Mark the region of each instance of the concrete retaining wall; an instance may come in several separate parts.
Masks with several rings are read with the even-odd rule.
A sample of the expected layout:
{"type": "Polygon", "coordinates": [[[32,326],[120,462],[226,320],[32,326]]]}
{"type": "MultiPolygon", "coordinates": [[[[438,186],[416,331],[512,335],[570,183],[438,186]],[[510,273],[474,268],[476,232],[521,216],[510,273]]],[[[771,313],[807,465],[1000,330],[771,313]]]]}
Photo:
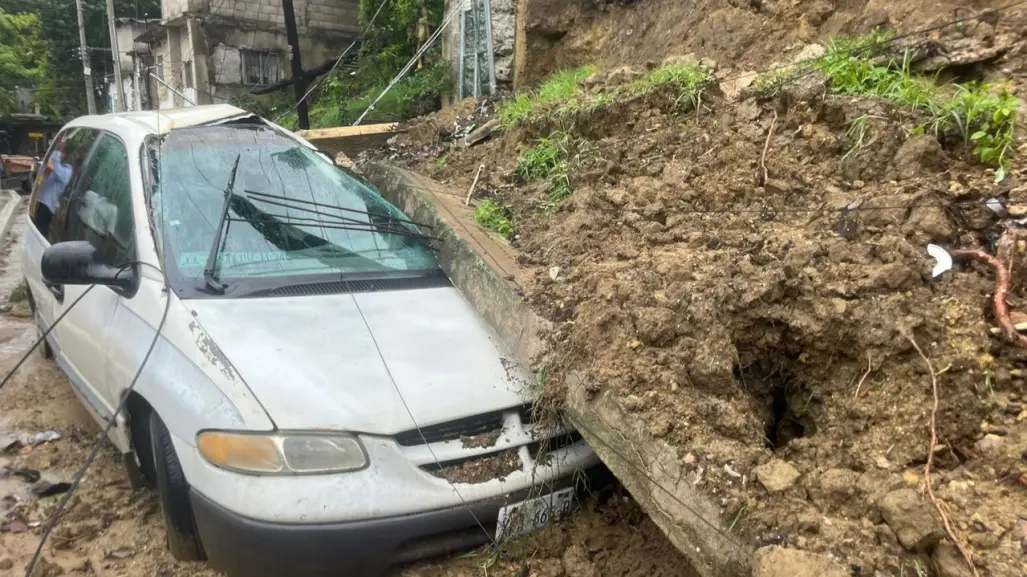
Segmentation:
{"type": "MultiPolygon", "coordinates": [[[[604,393],[592,396],[580,375],[573,375],[568,381],[567,413],[572,422],[606,464],[672,542],[691,562],[697,573],[705,577],[743,577],[751,574],[752,547],[732,536],[720,518],[720,508],[709,498],[693,489],[694,474],[687,475],[673,448],[650,435],[645,424],[622,407],[619,400],[604,393]]],[[[382,164],[370,164],[360,168],[363,175],[388,199],[412,219],[433,226],[432,235],[440,237],[440,262],[455,285],[492,326],[517,360],[527,367],[542,349],[541,331],[548,330],[547,322],[537,317],[520,295],[518,287],[511,281],[517,268],[513,250],[484,231],[474,222],[472,209],[463,205],[463,195],[415,173],[382,164]]]]}

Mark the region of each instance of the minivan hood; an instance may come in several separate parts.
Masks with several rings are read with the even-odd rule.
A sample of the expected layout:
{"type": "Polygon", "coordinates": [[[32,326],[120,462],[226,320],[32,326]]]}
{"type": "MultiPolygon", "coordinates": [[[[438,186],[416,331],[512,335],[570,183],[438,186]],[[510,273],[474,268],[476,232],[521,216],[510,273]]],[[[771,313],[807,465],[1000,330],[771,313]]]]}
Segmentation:
{"type": "Polygon", "coordinates": [[[320,429],[391,435],[414,429],[410,413],[421,427],[512,407],[526,401],[525,374],[503,360],[497,340],[468,302],[453,287],[331,295],[222,299],[200,299],[185,301],[203,328],[249,386],[279,429],[320,429]]]}

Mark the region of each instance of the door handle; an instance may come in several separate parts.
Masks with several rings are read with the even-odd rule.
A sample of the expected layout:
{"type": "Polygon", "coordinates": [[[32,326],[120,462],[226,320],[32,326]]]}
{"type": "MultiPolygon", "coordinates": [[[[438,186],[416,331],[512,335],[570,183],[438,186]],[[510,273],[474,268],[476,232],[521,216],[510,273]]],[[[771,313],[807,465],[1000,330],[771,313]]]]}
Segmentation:
{"type": "Polygon", "coordinates": [[[48,289],[54,296],[58,303],[63,303],[64,297],[64,293],[63,286],[58,284],[44,283],[48,289]]]}

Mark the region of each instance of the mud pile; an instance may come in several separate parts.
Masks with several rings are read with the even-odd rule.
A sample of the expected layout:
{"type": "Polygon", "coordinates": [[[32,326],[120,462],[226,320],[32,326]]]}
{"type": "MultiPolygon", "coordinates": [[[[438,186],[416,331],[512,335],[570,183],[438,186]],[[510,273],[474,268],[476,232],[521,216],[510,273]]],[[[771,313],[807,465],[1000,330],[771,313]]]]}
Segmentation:
{"type": "MultiPolygon", "coordinates": [[[[994,198],[1006,206],[1005,217],[1027,216],[1026,147],[1002,183],[959,142],[918,134],[923,118],[880,101],[831,95],[822,77],[813,76],[764,100],[728,89],[708,91],[699,110],[682,111],[671,95],[656,93],[587,112],[558,124],[543,121],[513,129],[487,144],[409,163],[466,191],[479,165],[486,165],[478,190],[509,212],[523,272],[515,279],[534,309],[552,323],[548,352],[535,368],[548,373],[547,393],[565,404],[596,448],[619,476],[644,480],[628,489],[705,575],[747,571],[752,551],[772,544],[801,549],[855,575],[970,575],[926,492],[924,476],[936,390],[938,406],[931,486],[981,575],[1023,575],[1027,562],[1027,351],[995,334],[993,269],[958,259],[955,268],[934,279],[927,246],[982,247],[990,253],[1006,226],[1020,226],[986,206],[994,198]],[[571,164],[572,195],[554,210],[547,182],[523,182],[515,169],[532,143],[564,130],[590,160],[571,164]],[[703,569],[690,535],[674,526],[676,517],[697,515],[745,561],[703,569]],[[699,494],[703,507],[667,512],[681,493],[699,494]]],[[[1016,288],[1008,301],[1014,311],[1027,311],[1027,293],[1016,288]]],[[[1022,71],[1023,45],[1005,63],[1022,71]]],[[[611,73],[602,73],[585,84],[609,84],[611,73]]],[[[634,77],[640,70],[621,69],[611,74],[634,77]]]]}
{"type": "MultiPolygon", "coordinates": [[[[764,70],[772,63],[812,42],[823,41],[833,37],[863,34],[876,27],[894,29],[900,34],[933,27],[943,22],[1005,7],[1013,3],[1000,0],[977,0],[968,3],[957,0],[924,1],[850,0],[698,0],[687,2],[676,0],[524,0],[526,53],[517,81],[519,89],[532,87],[556,71],[588,64],[598,64],[610,69],[624,65],[638,66],[670,56],[691,53],[716,59],[727,73],[764,70]]],[[[1003,16],[986,22],[968,22],[963,28],[981,36],[1019,25],[1003,16]]]]}

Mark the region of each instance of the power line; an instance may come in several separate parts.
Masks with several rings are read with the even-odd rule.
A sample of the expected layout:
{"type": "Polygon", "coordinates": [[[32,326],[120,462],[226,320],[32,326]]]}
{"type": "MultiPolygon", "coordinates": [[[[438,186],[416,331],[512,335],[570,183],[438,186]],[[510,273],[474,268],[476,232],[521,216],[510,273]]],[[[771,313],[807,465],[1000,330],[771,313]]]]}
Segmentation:
{"type": "Polygon", "coordinates": [[[429,38],[425,45],[420,48],[411,59],[353,124],[353,126],[359,125],[366,116],[377,104],[413,67],[434,44],[441,35],[444,30],[464,7],[464,2],[454,3],[453,9],[447,14],[440,26],[429,38]]]}
{"type": "Polygon", "coordinates": [[[335,61],[330,70],[316,82],[307,91],[296,103],[280,115],[272,122],[277,123],[285,116],[289,114],[297,108],[320,86],[328,80],[352,48],[359,42],[365,39],[388,0],[383,0],[374,14],[357,39],[353,40],[350,44],[335,61]]]}

